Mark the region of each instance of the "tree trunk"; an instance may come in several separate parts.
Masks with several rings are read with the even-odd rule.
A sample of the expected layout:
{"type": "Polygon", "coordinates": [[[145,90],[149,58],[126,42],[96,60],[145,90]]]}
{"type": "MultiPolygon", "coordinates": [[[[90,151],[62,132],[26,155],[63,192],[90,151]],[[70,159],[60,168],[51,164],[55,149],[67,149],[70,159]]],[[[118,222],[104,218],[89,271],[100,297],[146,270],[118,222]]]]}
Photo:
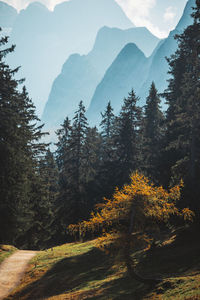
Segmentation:
{"type": "Polygon", "coordinates": [[[133,205],[131,210],[130,223],[128,234],[127,233],[126,238],[124,246],[124,258],[127,269],[128,275],[132,278],[140,282],[148,284],[153,284],[161,282],[163,280],[159,279],[147,278],[143,277],[136,273],[136,272],[133,267],[132,263],[131,254],[131,241],[132,233],[134,225],[134,220],[135,212],[134,205],[133,205]]]}

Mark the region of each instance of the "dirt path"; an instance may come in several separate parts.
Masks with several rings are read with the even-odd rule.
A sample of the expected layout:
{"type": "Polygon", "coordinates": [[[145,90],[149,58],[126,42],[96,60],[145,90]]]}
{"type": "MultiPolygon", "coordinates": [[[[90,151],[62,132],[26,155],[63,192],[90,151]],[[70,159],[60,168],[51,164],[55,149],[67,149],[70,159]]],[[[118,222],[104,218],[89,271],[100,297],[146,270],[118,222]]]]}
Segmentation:
{"type": "Polygon", "coordinates": [[[19,250],[3,261],[3,262],[0,266],[0,300],[4,299],[19,283],[28,265],[29,260],[35,256],[36,252],[35,251],[31,251],[19,250]]]}

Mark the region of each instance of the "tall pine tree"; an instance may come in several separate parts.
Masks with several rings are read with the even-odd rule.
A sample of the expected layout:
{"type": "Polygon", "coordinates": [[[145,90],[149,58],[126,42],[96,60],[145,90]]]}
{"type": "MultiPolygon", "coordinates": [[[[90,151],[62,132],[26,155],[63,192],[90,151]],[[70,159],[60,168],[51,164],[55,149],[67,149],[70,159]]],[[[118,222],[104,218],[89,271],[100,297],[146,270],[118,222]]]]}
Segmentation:
{"type": "Polygon", "coordinates": [[[71,126],[68,117],[64,122],[61,129],[57,131],[58,138],[59,140],[57,144],[56,158],[59,170],[59,182],[60,190],[58,198],[58,218],[60,226],[61,238],[63,242],[67,237],[66,229],[68,224],[78,221],[85,217],[85,211],[87,206],[86,201],[86,186],[88,173],[86,167],[88,160],[85,150],[86,137],[88,133],[88,124],[85,115],[85,108],[82,101],[81,101],[73,119],[72,125],[71,126]]]}
{"type": "Polygon", "coordinates": [[[161,110],[160,104],[161,102],[156,88],[154,82],[153,82],[150,89],[146,102],[144,114],[143,143],[143,169],[147,176],[153,180],[153,182],[158,182],[161,176],[161,155],[162,147],[164,132],[164,116],[161,110]]]}
{"type": "MultiPolygon", "coordinates": [[[[12,243],[20,246],[28,244],[24,239],[28,231],[32,226],[33,220],[32,183],[38,168],[38,160],[39,156],[43,155],[46,146],[39,139],[43,136],[42,129],[42,125],[38,125],[39,120],[35,113],[35,108],[24,87],[20,93],[17,86],[24,81],[14,79],[18,69],[13,70],[6,64],[5,59],[6,55],[14,51],[14,46],[3,49],[0,52],[0,162],[0,191],[1,195],[0,202],[0,243],[12,243]]],[[[1,38],[0,43],[0,48],[7,44],[8,38],[1,38]]]]}
{"type": "Polygon", "coordinates": [[[135,170],[140,168],[140,164],[141,160],[140,155],[141,155],[140,150],[140,134],[142,115],[142,109],[136,103],[140,100],[135,94],[133,90],[129,94],[127,98],[124,99],[124,103],[120,112],[120,114],[117,119],[115,136],[115,140],[118,160],[118,168],[119,172],[118,176],[119,180],[118,185],[122,186],[125,183],[129,181],[130,174],[135,170]]]}
{"type": "Polygon", "coordinates": [[[118,181],[117,171],[118,169],[118,164],[116,152],[115,141],[115,124],[116,118],[113,112],[113,109],[109,101],[105,110],[101,115],[102,116],[102,120],[100,124],[101,132],[101,139],[102,143],[100,157],[101,155],[101,162],[100,166],[98,179],[100,184],[102,193],[101,194],[102,197],[109,197],[111,196],[118,181]]]}
{"type": "Polygon", "coordinates": [[[184,191],[185,199],[190,200],[190,205],[195,208],[199,207],[199,202],[198,197],[199,191],[198,184],[198,180],[200,173],[200,152],[199,154],[200,142],[199,134],[200,126],[200,49],[200,1],[196,0],[196,6],[192,15],[194,20],[193,24],[187,27],[182,34],[177,36],[178,44],[178,49],[175,54],[169,61],[170,67],[170,72],[172,75],[167,91],[165,93],[169,106],[167,113],[167,131],[168,129],[167,142],[168,145],[167,150],[173,153],[173,159],[171,164],[169,165],[171,182],[176,182],[182,178],[184,179],[185,185],[184,191]],[[177,91],[175,93],[175,87],[178,83],[177,91]],[[173,113],[173,118],[171,117],[173,113]]]}

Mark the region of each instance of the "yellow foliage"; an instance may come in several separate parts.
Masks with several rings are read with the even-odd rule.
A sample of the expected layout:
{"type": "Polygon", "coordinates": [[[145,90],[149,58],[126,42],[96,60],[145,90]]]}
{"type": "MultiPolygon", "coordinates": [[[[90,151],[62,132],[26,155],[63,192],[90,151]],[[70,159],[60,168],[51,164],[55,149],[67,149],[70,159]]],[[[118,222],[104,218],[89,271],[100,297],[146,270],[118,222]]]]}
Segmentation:
{"type": "Polygon", "coordinates": [[[121,190],[116,189],[113,195],[112,199],[104,199],[104,203],[98,204],[96,207],[96,211],[91,213],[90,219],[68,227],[69,233],[74,234],[79,233],[82,237],[88,232],[99,232],[103,234],[98,239],[98,247],[102,249],[106,250],[108,245],[115,245],[118,247],[124,243],[126,235],[130,234],[137,231],[141,233],[135,237],[134,241],[144,239],[142,240],[150,243],[151,239],[143,232],[152,228],[157,224],[169,221],[171,216],[180,216],[187,220],[191,221],[194,215],[192,211],[187,208],[180,210],[176,207],[176,202],[180,199],[183,182],[175,186],[168,191],[161,186],[159,187],[154,186],[145,176],[137,172],[131,175],[131,182],[129,185],[125,185],[121,190]],[[131,223],[132,223],[131,233],[130,231],[131,223]],[[134,217],[132,216],[134,211],[134,217]]]}
{"type": "Polygon", "coordinates": [[[185,208],[182,210],[182,214],[184,218],[184,220],[188,220],[192,221],[194,216],[194,212],[190,212],[192,211],[188,209],[190,208],[185,208]]]}

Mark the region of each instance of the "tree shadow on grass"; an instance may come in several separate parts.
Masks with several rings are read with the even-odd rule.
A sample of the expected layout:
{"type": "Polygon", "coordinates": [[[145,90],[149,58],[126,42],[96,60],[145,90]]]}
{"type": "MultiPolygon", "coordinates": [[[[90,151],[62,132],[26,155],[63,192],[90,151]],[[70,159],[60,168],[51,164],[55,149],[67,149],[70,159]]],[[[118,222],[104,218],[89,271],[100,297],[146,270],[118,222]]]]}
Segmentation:
{"type": "Polygon", "coordinates": [[[81,255],[70,257],[63,259],[57,263],[38,280],[30,284],[20,291],[11,296],[11,299],[20,299],[37,300],[70,292],[70,291],[79,289],[83,289],[89,283],[93,281],[102,280],[107,276],[112,273],[111,269],[111,262],[109,261],[109,257],[105,256],[106,255],[97,249],[93,249],[88,252],[81,255]]]}
{"type": "MultiPolygon", "coordinates": [[[[83,299],[101,300],[105,300],[109,299],[116,300],[141,300],[143,299],[143,295],[151,291],[152,290],[152,286],[147,285],[134,280],[134,279],[124,276],[124,277],[112,280],[112,281],[105,283],[101,286],[100,293],[95,294],[91,297],[85,298],[83,299]]],[[[81,296],[80,299],[82,299],[81,296]]]]}
{"type": "Polygon", "coordinates": [[[61,294],[66,294],[66,299],[106,299],[122,299],[124,300],[143,299],[139,297],[141,293],[140,290],[143,286],[146,290],[147,287],[140,283],[135,281],[132,278],[115,276],[115,271],[112,269],[113,263],[113,259],[106,255],[101,251],[95,248],[81,255],[65,258],[58,262],[38,280],[28,285],[23,289],[7,298],[8,299],[17,300],[21,299],[36,300],[41,300],[49,297],[63,295],[61,294]],[[94,283],[102,280],[102,281],[97,288],[94,283]],[[114,276],[107,281],[105,279],[113,274],[114,276]],[[73,297],[68,296],[70,292],[73,292],[73,297]]]}
{"type": "Polygon", "coordinates": [[[198,271],[200,267],[200,255],[199,257],[200,249],[200,240],[197,238],[198,234],[193,228],[189,228],[181,231],[177,233],[174,237],[171,242],[167,243],[161,247],[158,246],[150,251],[148,251],[146,257],[143,258],[138,266],[139,270],[143,270],[147,276],[154,274],[155,277],[161,275],[161,277],[166,278],[176,276],[180,276],[186,273],[191,272],[198,271]]]}
{"type": "MultiPolygon", "coordinates": [[[[136,281],[130,278],[123,276],[115,276],[115,271],[111,268],[113,265],[113,260],[98,249],[93,249],[88,252],[83,254],[65,258],[58,262],[38,280],[30,284],[20,291],[7,298],[14,300],[20,299],[37,300],[45,299],[49,297],[66,294],[65,299],[88,299],[101,300],[105,299],[126,300],[138,300],[143,299],[150,293],[157,289],[157,286],[151,286],[136,281]],[[73,292],[73,297],[68,296],[70,292],[73,292]],[[100,282],[97,288],[95,284],[98,281],[100,282]],[[112,275],[108,281],[105,279],[112,275]]],[[[153,278],[162,276],[165,279],[175,276],[180,276],[188,272],[197,270],[200,266],[200,259],[198,260],[200,249],[200,244],[197,240],[195,234],[187,233],[183,232],[183,234],[179,234],[174,241],[161,247],[157,247],[151,251],[146,252],[146,257],[142,258],[137,268],[140,274],[144,276],[153,278]]],[[[164,289],[172,288],[165,283],[164,289]]]]}
{"type": "Polygon", "coordinates": [[[138,273],[147,278],[159,278],[164,280],[160,283],[152,285],[145,284],[126,278],[117,279],[105,284],[102,286],[103,290],[102,294],[89,298],[94,300],[113,299],[117,300],[124,299],[130,300],[134,299],[139,300],[148,298],[148,296],[154,292],[159,294],[164,292],[169,289],[174,289],[179,280],[178,278],[190,275],[196,273],[200,274],[200,241],[197,237],[200,229],[189,228],[177,232],[171,240],[167,240],[162,247],[156,247],[150,251],[147,251],[145,256],[141,258],[137,268],[138,273]],[[172,278],[177,278],[177,283],[173,282],[172,278]]]}

